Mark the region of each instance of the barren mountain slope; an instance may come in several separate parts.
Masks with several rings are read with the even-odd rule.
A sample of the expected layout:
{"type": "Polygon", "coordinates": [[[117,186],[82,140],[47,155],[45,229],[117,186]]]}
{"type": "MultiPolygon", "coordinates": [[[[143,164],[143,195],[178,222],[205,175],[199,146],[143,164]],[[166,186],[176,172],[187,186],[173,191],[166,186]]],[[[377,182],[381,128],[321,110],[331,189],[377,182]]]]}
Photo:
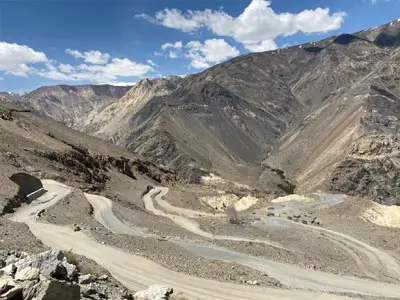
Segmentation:
{"type": "MultiPolygon", "coordinates": [[[[210,171],[227,178],[263,188],[281,185],[285,177],[295,180],[298,190],[311,191],[320,188],[327,188],[356,195],[375,197],[379,201],[392,201],[398,194],[399,179],[398,144],[399,93],[398,72],[398,55],[400,40],[400,19],[383,26],[353,34],[345,34],[320,41],[268,52],[243,55],[199,73],[182,79],[175,77],[141,81],[121,99],[110,104],[100,111],[96,109],[90,113],[86,123],[77,123],[77,129],[108,140],[144,156],[158,164],[178,169],[189,181],[198,182],[203,174],[210,171]]],[[[44,111],[53,117],[64,112],[53,104],[54,111],[44,111]]],[[[291,191],[294,186],[289,186],[285,191],[291,191]]]]}
{"type": "MultiPolygon", "coordinates": [[[[361,76],[355,81],[356,75],[344,76],[352,85],[340,88],[303,118],[294,123],[285,135],[280,139],[279,143],[265,163],[285,170],[296,179],[303,192],[319,188],[327,188],[349,194],[361,196],[368,196],[379,202],[393,203],[399,195],[400,180],[399,147],[399,118],[400,114],[399,79],[398,74],[400,65],[399,48],[382,46],[375,42],[369,49],[365,46],[361,48],[357,47],[341,59],[344,63],[351,64],[361,76]],[[358,60],[348,61],[350,54],[355,55],[357,48],[361,51],[358,56],[358,60]]],[[[355,46],[361,42],[357,38],[348,36],[349,43],[344,43],[343,47],[355,46]]],[[[343,76],[343,71],[337,71],[336,75],[343,76]]],[[[380,28],[379,41],[384,31],[380,28]]],[[[388,27],[393,29],[394,25],[388,27]]],[[[368,35],[365,30],[363,34],[368,35]]]]}
{"type": "Polygon", "coordinates": [[[83,127],[86,123],[87,115],[91,112],[95,113],[108,104],[122,97],[131,87],[125,87],[106,85],[84,85],[76,86],[58,85],[52,86],[42,87],[22,97],[21,101],[29,105],[36,110],[46,114],[72,128],[79,129],[83,127]]]}
{"type": "Polygon", "coordinates": [[[168,77],[151,80],[145,79],[139,82],[134,86],[120,99],[106,106],[100,111],[93,110],[88,116],[87,125],[78,129],[105,139],[115,141],[118,145],[118,141],[123,138],[124,135],[129,134],[130,128],[130,120],[134,114],[152,98],[158,96],[167,95],[177,88],[177,87],[182,80],[182,78],[177,76],[168,76],[168,77]]]}
{"type": "MultiPolygon", "coordinates": [[[[184,79],[176,91],[163,97],[154,97],[131,118],[129,134],[122,135],[116,142],[146,156],[159,163],[177,168],[197,181],[201,169],[211,170],[225,176],[255,184],[262,173],[261,164],[285,170],[287,175],[298,181],[298,186],[305,190],[311,190],[324,185],[331,180],[333,168],[343,160],[366,129],[363,121],[377,109],[383,109],[382,101],[374,100],[373,93],[381,93],[371,81],[384,69],[389,77],[397,73],[392,64],[396,61],[397,40],[400,29],[400,22],[396,21],[380,28],[355,34],[345,34],[321,41],[274,51],[241,56],[184,79]]],[[[261,176],[262,186],[269,176],[261,176]]],[[[396,110],[398,103],[397,97],[392,104],[396,110]]],[[[386,87],[390,91],[396,84],[386,87]]],[[[359,195],[370,193],[354,192],[359,195]]],[[[374,120],[373,124],[381,128],[374,120]]]]}
{"type": "Polygon", "coordinates": [[[0,193],[0,215],[12,211],[14,207],[19,206],[21,198],[17,198],[18,186],[8,178],[16,173],[23,172],[42,178],[51,178],[59,180],[84,190],[101,192],[109,182],[117,176],[137,188],[139,193],[146,189],[147,184],[152,182],[157,184],[176,179],[176,174],[165,169],[161,169],[153,164],[148,162],[127,150],[97,138],[89,136],[66,127],[50,118],[42,115],[32,110],[28,110],[18,105],[0,101],[0,182],[1,186],[0,193]]]}
{"type": "Polygon", "coordinates": [[[0,101],[9,102],[17,101],[20,97],[19,95],[12,93],[4,92],[0,92],[0,101]]]}

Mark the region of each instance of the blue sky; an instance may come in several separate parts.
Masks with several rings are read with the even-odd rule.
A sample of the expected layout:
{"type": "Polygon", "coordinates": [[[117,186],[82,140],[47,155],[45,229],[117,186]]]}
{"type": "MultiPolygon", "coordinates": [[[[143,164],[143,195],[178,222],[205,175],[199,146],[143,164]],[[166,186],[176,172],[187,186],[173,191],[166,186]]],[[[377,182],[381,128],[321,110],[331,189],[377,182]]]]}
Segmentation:
{"type": "Polygon", "coordinates": [[[349,33],[383,24],[400,17],[400,0],[253,0],[82,0],[0,0],[0,91],[18,91],[31,90],[43,85],[96,83],[110,83],[115,84],[134,83],[145,77],[153,78],[172,74],[183,75],[198,72],[217,63],[244,53],[269,50],[319,39],[345,32],[349,33]]]}

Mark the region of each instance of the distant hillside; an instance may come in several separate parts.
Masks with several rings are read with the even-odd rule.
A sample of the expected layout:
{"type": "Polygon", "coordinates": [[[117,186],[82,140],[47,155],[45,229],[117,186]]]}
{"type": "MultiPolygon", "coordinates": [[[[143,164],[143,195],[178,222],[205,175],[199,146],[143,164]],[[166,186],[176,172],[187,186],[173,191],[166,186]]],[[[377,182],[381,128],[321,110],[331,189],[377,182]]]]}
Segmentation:
{"type": "Polygon", "coordinates": [[[21,101],[39,111],[72,128],[78,129],[85,125],[87,116],[91,112],[96,112],[106,105],[121,98],[131,87],[124,87],[108,85],[80,85],[76,86],[58,85],[56,86],[50,86],[42,87],[22,97],[21,101]]]}

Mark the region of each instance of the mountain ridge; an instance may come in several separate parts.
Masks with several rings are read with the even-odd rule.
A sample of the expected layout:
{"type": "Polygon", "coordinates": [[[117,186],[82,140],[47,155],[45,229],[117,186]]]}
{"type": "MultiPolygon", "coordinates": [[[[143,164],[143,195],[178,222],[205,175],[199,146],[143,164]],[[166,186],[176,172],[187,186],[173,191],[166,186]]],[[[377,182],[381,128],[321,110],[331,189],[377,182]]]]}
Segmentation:
{"type": "Polygon", "coordinates": [[[283,170],[286,177],[296,182],[298,191],[308,192],[320,189],[329,189],[362,196],[373,197],[382,202],[391,201],[400,195],[399,156],[393,155],[386,160],[389,178],[378,172],[381,161],[370,153],[377,146],[372,142],[376,137],[389,141],[385,145],[397,150],[400,107],[400,95],[396,81],[399,69],[400,19],[379,27],[350,34],[343,34],[318,41],[267,52],[246,54],[214,66],[200,73],[190,75],[184,78],[172,77],[150,80],[142,80],[118,100],[111,100],[102,107],[87,114],[87,122],[78,124],[77,129],[113,142],[145,157],[158,164],[176,169],[193,182],[200,182],[203,173],[212,172],[228,179],[267,189],[281,184],[271,169],[283,170]],[[369,168],[374,171],[368,177],[363,170],[369,168]],[[360,148],[369,150],[357,155],[360,148]]]}

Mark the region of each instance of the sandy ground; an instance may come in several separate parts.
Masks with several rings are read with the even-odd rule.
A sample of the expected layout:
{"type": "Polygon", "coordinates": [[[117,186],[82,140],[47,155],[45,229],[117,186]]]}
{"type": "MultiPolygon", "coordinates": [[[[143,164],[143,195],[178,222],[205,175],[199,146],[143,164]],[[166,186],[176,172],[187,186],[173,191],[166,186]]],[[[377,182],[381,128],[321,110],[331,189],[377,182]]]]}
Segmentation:
{"type": "Polygon", "coordinates": [[[366,220],[372,223],[380,226],[396,228],[400,228],[400,206],[386,206],[376,203],[371,203],[370,207],[364,210],[361,215],[366,220]]]}

